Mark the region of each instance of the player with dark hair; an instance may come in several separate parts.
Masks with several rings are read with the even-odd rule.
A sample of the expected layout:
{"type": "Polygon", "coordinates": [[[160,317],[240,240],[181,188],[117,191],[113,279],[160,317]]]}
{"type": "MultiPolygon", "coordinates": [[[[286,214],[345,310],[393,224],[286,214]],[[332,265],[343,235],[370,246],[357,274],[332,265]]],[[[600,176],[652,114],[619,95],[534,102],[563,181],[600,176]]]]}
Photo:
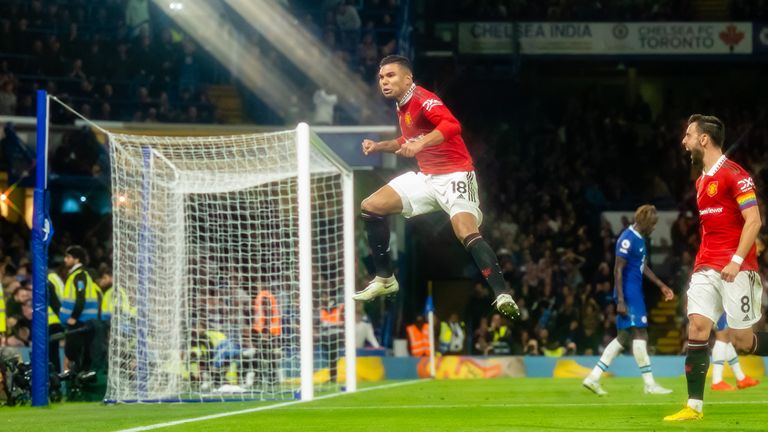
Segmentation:
{"type": "Polygon", "coordinates": [[[647,352],[647,333],[648,321],[643,289],[643,276],[647,277],[660,288],[665,301],[671,301],[674,297],[673,291],[657,277],[653,271],[646,265],[647,249],[644,238],[650,235],[654,230],[658,220],[657,209],[652,205],[643,205],[636,210],[634,224],[623,231],[617,240],[614,270],[615,285],[614,296],[617,306],[616,324],[618,332],[617,336],[608,344],[594,369],[583,381],[583,386],[600,396],[608,394],[599,383],[600,376],[610,365],[616,356],[624,350],[630,350],[629,338],[633,338],[631,348],[645,384],[644,389],[645,394],[668,394],[672,392],[656,383],[652,374],[650,358],[647,352]]]}
{"type": "Polygon", "coordinates": [[[743,168],[725,156],[722,149],[725,133],[724,123],[718,117],[695,114],[690,117],[682,143],[690,154],[694,166],[703,166],[703,172],[696,182],[697,203],[701,230],[701,242],[687,293],[688,301],[688,349],[685,364],[685,370],[689,397],[686,407],[674,414],[664,417],[665,421],[697,420],[703,418],[703,399],[706,375],[710,361],[708,350],[710,331],[725,311],[731,341],[738,352],[765,356],[768,352],[768,332],[753,333],[752,326],[761,319],[760,301],[762,293],[762,284],[758,269],[755,242],[762,224],[757,202],[754,181],[743,168]]]}
{"type": "Polygon", "coordinates": [[[513,318],[518,315],[518,308],[510,294],[506,293],[506,285],[495,253],[478,231],[482,220],[477,183],[472,159],[461,135],[461,125],[437,95],[414,83],[412,68],[407,58],[390,54],[381,61],[378,78],[381,91],[385,97],[395,101],[402,136],[396,139],[377,142],[367,139],[362,142],[362,151],[367,155],[376,152],[389,152],[405,157],[416,157],[420,172],[408,172],[393,179],[362,202],[362,215],[376,271],[376,277],[365,289],[355,294],[355,300],[367,301],[382,295],[392,294],[400,290],[389,259],[389,231],[387,215],[401,214],[407,218],[440,210],[448,213],[454,233],[472,257],[496,296],[495,305],[500,312],[513,318]]]}

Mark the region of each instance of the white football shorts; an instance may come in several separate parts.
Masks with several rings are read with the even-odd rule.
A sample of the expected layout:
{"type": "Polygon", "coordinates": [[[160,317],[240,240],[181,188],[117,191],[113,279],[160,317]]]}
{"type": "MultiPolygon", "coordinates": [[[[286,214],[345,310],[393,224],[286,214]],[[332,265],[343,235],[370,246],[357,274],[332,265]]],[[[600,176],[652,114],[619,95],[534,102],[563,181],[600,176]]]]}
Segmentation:
{"type": "Polygon", "coordinates": [[[425,174],[420,172],[416,173],[411,171],[403,174],[393,179],[388,183],[401,197],[403,209],[402,215],[407,218],[440,210],[445,211],[451,217],[458,213],[465,212],[474,215],[479,226],[482,222],[483,215],[479,207],[479,199],[477,181],[474,171],[462,172],[434,175],[425,174]]]}
{"type": "Polygon", "coordinates": [[[725,311],[728,327],[736,329],[742,329],[749,328],[761,319],[761,309],[762,283],[759,274],[753,271],[740,271],[733,282],[723,282],[719,271],[708,269],[695,272],[692,276],[687,293],[688,299],[688,315],[699,314],[710,318],[715,324],[725,311]]]}

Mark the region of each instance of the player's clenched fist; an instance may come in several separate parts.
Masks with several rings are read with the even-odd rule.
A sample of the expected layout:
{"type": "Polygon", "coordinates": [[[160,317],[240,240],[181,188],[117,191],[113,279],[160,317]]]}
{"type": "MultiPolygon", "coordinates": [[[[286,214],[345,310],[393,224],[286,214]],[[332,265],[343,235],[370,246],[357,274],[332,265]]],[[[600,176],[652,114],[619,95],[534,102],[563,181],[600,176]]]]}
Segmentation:
{"type": "Polygon", "coordinates": [[[376,143],[373,141],[369,139],[364,139],[362,142],[362,150],[365,155],[367,155],[375,151],[376,143]]]}
{"type": "Polygon", "coordinates": [[[401,146],[401,148],[394,153],[398,155],[405,157],[414,157],[417,153],[423,149],[423,145],[419,140],[407,142],[401,146]]]}
{"type": "Polygon", "coordinates": [[[721,273],[721,277],[723,281],[728,282],[734,282],[737,275],[740,269],[740,265],[734,262],[731,262],[722,269],[721,273]]]}

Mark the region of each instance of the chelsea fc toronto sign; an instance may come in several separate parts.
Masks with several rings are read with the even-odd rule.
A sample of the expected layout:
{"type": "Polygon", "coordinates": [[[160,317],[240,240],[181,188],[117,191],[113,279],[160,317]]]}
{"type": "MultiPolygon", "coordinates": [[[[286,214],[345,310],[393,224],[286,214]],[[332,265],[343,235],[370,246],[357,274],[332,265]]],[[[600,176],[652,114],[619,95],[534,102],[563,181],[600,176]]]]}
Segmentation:
{"type": "Polygon", "coordinates": [[[634,23],[562,23],[522,22],[518,23],[476,22],[476,23],[458,23],[458,47],[461,54],[495,54],[560,55],[708,55],[716,54],[725,55],[753,54],[753,37],[752,22],[704,22],[634,23]]]}

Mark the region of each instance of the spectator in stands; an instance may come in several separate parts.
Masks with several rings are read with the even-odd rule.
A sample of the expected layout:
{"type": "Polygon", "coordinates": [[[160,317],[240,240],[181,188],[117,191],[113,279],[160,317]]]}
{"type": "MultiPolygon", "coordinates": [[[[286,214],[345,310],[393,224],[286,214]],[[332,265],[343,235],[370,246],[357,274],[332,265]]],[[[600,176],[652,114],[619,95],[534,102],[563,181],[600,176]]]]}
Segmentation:
{"type": "Polygon", "coordinates": [[[16,114],[17,106],[17,97],[15,93],[14,84],[11,78],[6,78],[0,85],[0,115],[11,116],[16,114]]]}
{"type": "Polygon", "coordinates": [[[13,53],[16,49],[16,41],[14,32],[10,20],[6,18],[2,18],[0,21],[0,52],[9,53],[13,53]]]}
{"type": "Polygon", "coordinates": [[[359,64],[359,69],[362,76],[366,78],[373,77],[375,76],[378,69],[379,53],[378,47],[376,44],[373,32],[367,31],[363,37],[361,42],[357,48],[357,57],[359,64]]]}
{"type": "Polygon", "coordinates": [[[482,317],[477,327],[474,331],[473,338],[473,354],[480,354],[484,355],[489,348],[489,332],[488,317],[482,317]]]}
{"type": "Polygon", "coordinates": [[[318,88],[313,95],[313,101],[315,108],[313,123],[319,125],[330,125],[334,123],[334,111],[335,107],[338,102],[338,97],[334,94],[330,94],[323,88],[318,88]]]}
{"type": "Polygon", "coordinates": [[[125,4],[125,22],[130,31],[131,37],[137,37],[143,31],[147,34],[149,34],[150,28],[150,16],[148,0],[127,0],[125,4]]]}
{"type": "Polygon", "coordinates": [[[492,308],[492,304],[493,300],[490,295],[489,289],[484,283],[477,281],[475,283],[469,298],[467,302],[464,316],[468,323],[469,327],[468,331],[471,335],[475,330],[479,328],[482,318],[485,317],[492,308]]]}
{"type": "Polygon", "coordinates": [[[380,345],[375,335],[374,330],[367,315],[364,311],[361,303],[356,304],[356,322],[355,326],[356,342],[356,347],[359,349],[363,348],[367,345],[373,348],[380,348],[380,345]]]}
{"type": "Polygon", "coordinates": [[[7,345],[15,347],[29,347],[31,340],[31,329],[32,309],[31,305],[32,297],[32,291],[31,280],[24,280],[14,291],[12,296],[6,304],[7,326],[9,335],[7,339],[7,345]]]}
{"type": "Polygon", "coordinates": [[[506,322],[506,318],[503,318],[500,314],[496,313],[490,318],[492,319],[488,328],[487,343],[484,354],[501,355],[508,355],[512,353],[513,334],[506,322]]]}
{"type": "Polygon", "coordinates": [[[87,76],[83,70],[83,63],[80,58],[76,58],[72,63],[72,67],[70,71],[67,76],[72,79],[82,81],[87,81],[87,76]]]}
{"type": "Polygon", "coordinates": [[[458,313],[452,313],[447,321],[442,321],[440,325],[439,342],[439,350],[443,355],[454,354],[460,354],[464,352],[465,337],[465,326],[464,322],[460,321],[458,313]]]}
{"type": "Polygon", "coordinates": [[[341,48],[347,52],[351,53],[355,51],[360,40],[361,30],[361,20],[352,0],[347,0],[342,2],[337,6],[335,20],[340,33],[341,48]]]}

